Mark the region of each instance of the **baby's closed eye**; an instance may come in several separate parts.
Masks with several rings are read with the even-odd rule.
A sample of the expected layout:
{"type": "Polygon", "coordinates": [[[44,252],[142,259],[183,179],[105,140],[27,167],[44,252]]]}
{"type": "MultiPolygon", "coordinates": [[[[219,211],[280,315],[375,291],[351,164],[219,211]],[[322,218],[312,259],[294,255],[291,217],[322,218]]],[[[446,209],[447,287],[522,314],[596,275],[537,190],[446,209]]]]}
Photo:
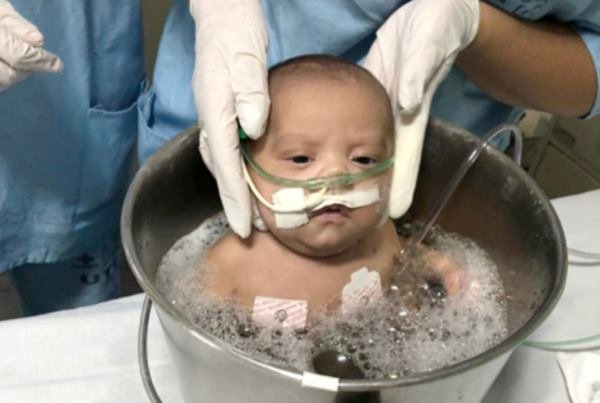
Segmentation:
{"type": "Polygon", "coordinates": [[[378,158],[372,157],[373,156],[368,156],[364,155],[366,156],[357,156],[352,158],[352,161],[356,163],[356,164],[368,166],[377,164],[379,162],[378,158]]]}
{"type": "Polygon", "coordinates": [[[288,160],[297,165],[305,165],[311,162],[312,158],[310,156],[301,154],[299,155],[295,155],[288,158],[288,160]]]}

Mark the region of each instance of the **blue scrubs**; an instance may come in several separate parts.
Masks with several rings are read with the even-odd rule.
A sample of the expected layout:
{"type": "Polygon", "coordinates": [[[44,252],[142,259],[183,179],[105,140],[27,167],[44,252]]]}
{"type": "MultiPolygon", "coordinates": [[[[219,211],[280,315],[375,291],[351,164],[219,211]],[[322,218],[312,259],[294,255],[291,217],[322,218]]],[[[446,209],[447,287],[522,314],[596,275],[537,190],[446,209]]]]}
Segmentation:
{"type": "MultiPolygon", "coordinates": [[[[36,75],[0,94],[0,272],[11,269],[27,313],[35,313],[95,302],[116,296],[118,288],[117,262],[119,210],[130,173],[131,153],[138,132],[138,156],[142,162],[172,136],[197,122],[191,85],[194,62],[194,23],[189,13],[187,0],[174,0],[163,34],[155,69],[154,88],[143,92],[144,80],[139,0],[79,0],[75,1],[11,0],[16,9],[44,32],[46,48],[62,57],[66,69],[59,75],[36,75]]],[[[330,53],[358,61],[365,55],[377,29],[396,8],[407,0],[262,0],[261,4],[268,26],[270,42],[268,60],[269,66],[293,56],[309,53],[330,53]]],[[[481,135],[498,123],[517,120],[522,111],[490,99],[459,71],[454,68],[436,93],[431,113],[481,135]]],[[[600,74],[600,2],[591,0],[495,0],[490,2],[511,13],[532,20],[548,17],[570,22],[575,26],[588,48],[600,74]]],[[[600,112],[600,102],[596,101],[590,116],[600,112]]]]}
{"type": "MultiPolygon", "coordinates": [[[[269,37],[268,64],[272,65],[282,60],[298,55],[310,53],[327,53],[341,56],[357,61],[363,58],[374,38],[374,33],[392,12],[407,1],[403,0],[374,1],[370,0],[304,0],[300,1],[282,0],[261,0],[263,11],[268,25],[269,37]]],[[[182,129],[196,124],[197,120],[191,88],[191,79],[194,62],[194,28],[186,0],[175,0],[164,31],[155,68],[153,87],[140,99],[140,136],[138,144],[139,157],[142,162],[167,140],[182,129]]],[[[517,121],[522,114],[522,110],[493,100],[485,94],[458,69],[452,69],[445,81],[441,84],[433,100],[431,115],[464,127],[476,134],[482,135],[500,123],[517,121]]],[[[519,17],[532,20],[548,17],[572,23],[583,39],[593,57],[600,84],[600,2],[591,0],[491,0],[495,6],[519,17]]],[[[589,116],[594,116],[600,112],[598,97],[589,116]]],[[[499,143],[499,147],[505,147],[507,143],[499,143]]]]}
{"type": "Polygon", "coordinates": [[[59,55],[64,63],[64,71],[58,75],[36,74],[0,94],[0,272],[13,269],[13,277],[26,313],[31,314],[96,302],[118,296],[119,280],[116,261],[119,249],[118,229],[120,208],[131,171],[131,164],[137,132],[137,100],[143,89],[144,80],[140,4],[139,0],[80,0],[74,1],[10,0],[14,7],[45,34],[45,48],[59,55]]]}

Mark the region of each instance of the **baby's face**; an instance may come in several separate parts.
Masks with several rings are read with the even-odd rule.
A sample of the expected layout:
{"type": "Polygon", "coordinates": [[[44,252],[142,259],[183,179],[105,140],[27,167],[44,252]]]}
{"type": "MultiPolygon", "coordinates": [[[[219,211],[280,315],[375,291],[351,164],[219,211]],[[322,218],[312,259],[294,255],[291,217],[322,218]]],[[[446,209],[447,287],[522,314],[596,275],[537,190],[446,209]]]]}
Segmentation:
{"type": "MultiPolygon", "coordinates": [[[[304,179],[359,172],[389,158],[393,150],[393,127],[386,121],[385,97],[367,84],[351,78],[341,80],[328,77],[317,77],[303,78],[287,77],[284,81],[271,83],[271,109],[268,128],[264,136],[252,145],[252,154],[256,162],[268,172],[278,176],[293,179],[304,179]]],[[[387,212],[386,206],[391,178],[391,168],[378,176],[341,188],[327,189],[331,193],[378,187],[381,201],[366,206],[353,209],[338,206],[315,211],[308,214],[309,221],[299,227],[288,229],[278,228],[272,211],[257,201],[259,211],[270,232],[282,243],[299,253],[311,256],[330,256],[350,248],[376,228],[387,212]]],[[[267,182],[250,169],[251,176],[261,194],[271,201],[272,195],[283,187],[267,182]]]]}

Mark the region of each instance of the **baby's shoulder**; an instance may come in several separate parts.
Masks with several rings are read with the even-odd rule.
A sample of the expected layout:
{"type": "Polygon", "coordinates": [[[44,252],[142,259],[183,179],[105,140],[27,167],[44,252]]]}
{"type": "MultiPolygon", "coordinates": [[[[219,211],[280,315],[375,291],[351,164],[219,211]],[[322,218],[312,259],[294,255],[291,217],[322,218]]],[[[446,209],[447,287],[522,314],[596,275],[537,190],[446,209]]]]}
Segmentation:
{"type": "Polygon", "coordinates": [[[238,236],[231,232],[229,232],[216,241],[212,246],[208,248],[205,258],[213,267],[217,267],[220,271],[235,267],[237,267],[247,256],[247,249],[242,240],[238,236]]]}

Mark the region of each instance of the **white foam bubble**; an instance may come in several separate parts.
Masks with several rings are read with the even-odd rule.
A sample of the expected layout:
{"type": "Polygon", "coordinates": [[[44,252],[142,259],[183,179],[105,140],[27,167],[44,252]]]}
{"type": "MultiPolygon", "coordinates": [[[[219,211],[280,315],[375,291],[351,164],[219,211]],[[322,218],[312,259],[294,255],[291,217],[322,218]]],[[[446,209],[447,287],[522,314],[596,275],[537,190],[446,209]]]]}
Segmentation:
{"type": "Polygon", "coordinates": [[[418,259],[403,267],[393,279],[394,285],[386,293],[386,298],[344,317],[321,317],[301,333],[286,329],[265,328],[253,324],[246,314],[236,309],[233,303],[226,301],[216,301],[203,293],[206,270],[200,263],[205,252],[228,228],[224,215],[220,214],[207,220],[196,230],[176,242],[163,258],[156,277],[157,288],[196,326],[259,359],[301,371],[312,370],[311,359],[319,352],[330,349],[345,352],[371,378],[404,376],[411,373],[428,371],[462,361],[483,352],[503,340],[507,336],[504,291],[496,267],[475,244],[456,235],[439,233],[435,238],[434,248],[455,261],[466,271],[466,285],[460,296],[447,296],[418,259]]]}

